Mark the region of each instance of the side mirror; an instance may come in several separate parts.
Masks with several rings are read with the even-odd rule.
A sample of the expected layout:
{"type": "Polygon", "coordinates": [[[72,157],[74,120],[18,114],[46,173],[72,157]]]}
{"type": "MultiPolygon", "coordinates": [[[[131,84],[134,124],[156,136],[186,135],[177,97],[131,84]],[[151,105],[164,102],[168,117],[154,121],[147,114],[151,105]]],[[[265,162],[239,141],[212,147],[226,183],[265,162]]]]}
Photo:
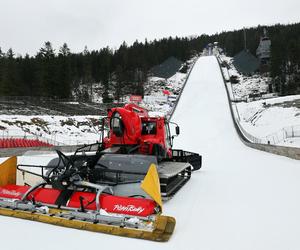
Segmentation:
{"type": "Polygon", "coordinates": [[[180,127],[178,126],[177,125],[175,129],[176,131],[176,132],[177,137],[180,133],[180,127]]]}

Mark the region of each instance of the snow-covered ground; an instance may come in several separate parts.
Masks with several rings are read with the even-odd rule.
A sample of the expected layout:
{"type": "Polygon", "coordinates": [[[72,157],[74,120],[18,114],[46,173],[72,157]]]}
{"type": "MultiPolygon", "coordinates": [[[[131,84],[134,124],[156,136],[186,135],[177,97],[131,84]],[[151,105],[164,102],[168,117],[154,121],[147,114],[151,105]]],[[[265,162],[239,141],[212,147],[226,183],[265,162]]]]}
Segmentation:
{"type": "Polygon", "coordinates": [[[271,143],[280,144],[284,141],[281,140],[284,139],[281,135],[282,131],[288,132],[291,128],[294,128],[295,132],[299,131],[298,133],[300,136],[300,110],[295,103],[298,101],[300,104],[300,95],[296,95],[294,96],[278,97],[276,98],[251,102],[247,103],[242,102],[236,104],[238,108],[240,116],[241,121],[241,125],[245,128],[247,132],[259,138],[263,138],[268,137],[271,143]]]}
{"type": "Polygon", "coordinates": [[[299,229],[300,219],[300,202],[298,198],[300,194],[300,174],[299,161],[251,149],[245,146],[238,137],[233,125],[228,106],[228,101],[216,59],[212,57],[201,57],[194,68],[172,119],[181,125],[181,135],[175,139],[175,147],[197,152],[203,155],[203,168],[193,174],[192,178],[173,199],[165,203],[164,213],[176,217],[177,223],[175,232],[168,243],[160,243],[119,237],[64,228],[12,218],[0,217],[1,248],[10,250],[27,249],[34,250],[38,249],[49,250],[54,248],[65,249],[91,249],[98,247],[105,249],[121,249],[126,250],[141,249],[146,250],[150,249],[195,250],[201,249],[218,250],[253,250],[280,250],[285,249],[296,250],[300,249],[299,229]],[[213,103],[211,96],[216,97],[213,103]]]}
{"type": "Polygon", "coordinates": [[[229,79],[230,76],[237,76],[238,83],[231,84],[233,95],[233,101],[240,100],[244,100],[241,102],[237,102],[236,105],[238,112],[241,126],[250,134],[262,140],[264,143],[269,141],[272,144],[295,147],[300,147],[299,139],[298,137],[290,138],[292,136],[300,136],[300,95],[277,97],[276,94],[267,94],[270,78],[266,76],[255,75],[251,76],[244,76],[237,71],[232,63],[232,58],[224,56],[221,56],[222,60],[228,63],[229,69],[222,68],[226,79],[229,79]],[[256,98],[261,100],[252,100],[256,98]]]}
{"type": "Polygon", "coordinates": [[[188,68],[188,73],[182,73],[178,72],[171,77],[167,79],[156,77],[149,77],[148,80],[147,85],[145,89],[145,97],[141,105],[150,111],[151,111],[151,114],[168,116],[171,113],[175,103],[182,89],[188,75],[189,71],[198,57],[194,57],[187,62],[188,68]],[[162,92],[166,90],[169,91],[170,96],[166,95],[162,92]]]}
{"type": "Polygon", "coordinates": [[[240,73],[239,73],[235,67],[232,62],[233,58],[222,55],[220,56],[222,60],[227,63],[228,67],[228,69],[227,70],[223,68],[225,78],[229,79],[231,75],[232,76],[236,76],[236,78],[238,82],[233,84],[232,85],[233,92],[235,99],[242,99],[246,100],[249,99],[249,95],[254,94],[260,94],[262,95],[267,93],[268,91],[268,86],[270,81],[271,81],[270,77],[264,76],[258,75],[260,74],[255,74],[251,76],[247,76],[240,73]]]}
{"type": "Polygon", "coordinates": [[[0,115],[0,136],[4,138],[19,137],[30,137],[28,138],[36,137],[57,145],[74,145],[86,143],[93,143],[100,139],[100,116],[48,116],[47,115],[41,116],[5,115],[0,115]]]}
{"type": "MultiPolygon", "coordinates": [[[[100,128],[100,116],[72,116],[50,115],[12,115],[0,114],[0,138],[22,137],[35,138],[57,145],[74,145],[86,143],[93,143],[99,140],[100,128]]],[[[171,77],[167,79],[155,77],[149,77],[146,85],[145,96],[144,100],[140,104],[141,106],[149,110],[151,115],[165,116],[170,114],[177,98],[187,77],[187,73],[182,73],[178,72],[171,77]],[[169,95],[162,93],[167,90],[169,95]]],[[[97,102],[102,102],[102,98],[99,94],[101,91],[100,85],[96,83],[93,86],[93,100],[97,102]]],[[[196,59],[196,57],[187,62],[190,68],[196,59]]],[[[129,96],[125,96],[122,101],[129,102],[129,96]]],[[[47,114],[47,110],[45,110],[45,114],[47,114]]]]}
{"type": "Polygon", "coordinates": [[[140,105],[144,107],[148,110],[153,114],[160,115],[168,115],[171,111],[174,103],[178,95],[179,94],[187,76],[188,75],[182,73],[178,72],[171,77],[167,79],[156,77],[148,77],[148,84],[147,88],[145,92],[145,96],[143,100],[140,105]],[[173,102],[168,98],[169,97],[162,92],[166,90],[169,91],[170,95],[175,98],[173,102]]]}

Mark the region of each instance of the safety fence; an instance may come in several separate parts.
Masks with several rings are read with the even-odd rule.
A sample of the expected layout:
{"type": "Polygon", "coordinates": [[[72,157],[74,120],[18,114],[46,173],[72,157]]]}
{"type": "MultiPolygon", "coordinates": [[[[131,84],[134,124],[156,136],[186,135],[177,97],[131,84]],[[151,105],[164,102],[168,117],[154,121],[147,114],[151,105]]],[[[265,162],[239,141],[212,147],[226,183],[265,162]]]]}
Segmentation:
{"type": "Polygon", "coordinates": [[[43,142],[37,139],[33,139],[15,138],[8,138],[4,139],[0,139],[0,148],[14,148],[21,147],[25,148],[32,147],[51,147],[54,145],[44,142],[43,142]]]}
{"type": "Polygon", "coordinates": [[[55,139],[55,135],[50,135],[49,138],[43,135],[40,135],[20,130],[8,129],[3,129],[5,130],[0,130],[0,139],[23,139],[34,140],[38,140],[42,142],[57,146],[64,145],[66,144],[59,142],[56,140],[55,139]]]}
{"type": "Polygon", "coordinates": [[[228,100],[229,100],[228,105],[229,103],[229,107],[233,121],[234,127],[235,125],[236,130],[241,138],[246,142],[253,142],[251,141],[255,139],[251,137],[249,133],[242,128],[237,118],[236,111],[237,110],[233,108],[231,100],[232,100],[233,95],[232,91],[231,86],[227,85],[227,82],[224,73],[222,69],[222,61],[220,57],[218,56],[216,56],[218,64],[219,64],[221,75],[223,79],[228,100]]]}
{"type": "MultiPolygon", "coordinates": [[[[262,143],[262,140],[252,135],[243,128],[240,123],[240,116],[236,103],[232,101],[235,100],[233,92],[231,83],[227,81],[224,75],[224,73],[221,69],[221,71],[225,85],[227,94],[228,96],[230,108],[234,121],[235,119],[235,124],[238,128],[238,129],[245,138],[246,139],[250,142],[257,143],[262,143]]],[[[218,58],[218,63],[220,59],[221,60],[222,59],[218,58]]],[[[222,70],[221,63],[220,65],[220,66],[222,70]]]]}
{"type": "Polygon", "coordinates": [[[285,127],[276,132],[269,135],[265,137],[266,142],[269,144],[279,144],[286,140],[286,139],[295,138],[300,138],[300,125],[295,125],[297,126],[293,126],[285,127]]]}
{"type": "Polygon", "coordinates": [[[22,131],[20,130],[16,130],[9,129],[5,130],[0,130],[0,140],[3,139],[23,139],[34,140],[38,140],[42,142],[56,146],[76,145],[89,144],[96,143],[94,142],[99,141],[100,137],[100,133],[99,132],[99,136],[94,136],[99,138],[92,139],[82,137],[77,139],[67,138],[66,138],[62,141],[61,142],[61,137],[62,137],[61,133],[51,132],[52,133],[48,135],[42,134],[36,134],[22,131]]]}
{"type": "Polygon", "coordinates": [[[43,152],[47,151],[60,150],[66,152],[74,152],[77,148],[86,144],[90,144],[95,143],[100,140],[82,139],[70,139],[64,140],[64,143],[60,142],[56,140],[56,135],[55,133],[51,135],[51,138],[47,138],[44,136],[35,135],[24,132],[17,130],[3,131],[3,129],[0,133],[0,157],[7,157],[13,155],[22,155],[29,150],[34,150],[35,152],[39,151],[43,152]]]}

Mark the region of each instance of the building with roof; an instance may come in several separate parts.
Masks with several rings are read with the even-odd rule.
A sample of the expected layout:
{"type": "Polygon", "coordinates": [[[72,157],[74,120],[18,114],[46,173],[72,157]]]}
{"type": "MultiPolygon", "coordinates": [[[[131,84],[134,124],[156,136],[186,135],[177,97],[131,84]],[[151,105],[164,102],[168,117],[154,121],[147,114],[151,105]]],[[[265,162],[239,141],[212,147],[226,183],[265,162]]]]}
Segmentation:
{"type": "Polygon", "coordinates": [[[244,49],[233,57],[233,63],[236,69],[240,72],[244,74],[252,74],[258,70],[259,68],[259,60],[247,50],[244,49]]]}
{"type": "Polygon", "coordinates": [[[179,71],[183,64],[183,62],[172,56],[173,57],[170,57],[162,63],[158,65],[153,67],[150,69],[150,73],[154,76],[162,78],[168,78],[172,76],[177,72],[179,71]]]}

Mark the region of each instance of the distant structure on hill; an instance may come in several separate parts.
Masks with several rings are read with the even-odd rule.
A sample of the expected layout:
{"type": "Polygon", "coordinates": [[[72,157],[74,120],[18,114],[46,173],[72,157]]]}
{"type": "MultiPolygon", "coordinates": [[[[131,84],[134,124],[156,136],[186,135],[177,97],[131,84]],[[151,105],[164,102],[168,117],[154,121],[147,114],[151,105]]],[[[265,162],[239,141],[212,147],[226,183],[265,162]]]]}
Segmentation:
{"type": "Polygon", "coordinates": [[[233,61],[234,66],[235,66],[238,71],[244,74],[252,74],[258,70],[259,68],[259,62],[257,58],[253,55],[251,54],[247,48],[247,41],[246,34],[246,30],[244,27],[244,49],[234,56],[233,61]]]}
{"type": "Polygon", "coordinates": [[[162,63],[150,69],[150,73],[154,76],[164,78],[168,78],[172,76],[177,72],[179,71],[183,64],[183,62],[172,56],[173,57],[170,57],[162,63]]]}
{"type": "Polygon", "coordinates": [[[264,35],[261,37],[259,45],[256,51],[256,54],[259,60],[260,66],[260,70],[261,72],[265,72],[269,70],[270,61],[271,53],[271,41],[267,35],[267,32],[265,28],[264,29],[264,35]]]}
{"type": "Polygon", "coordinates": [[[247,75],[252,74],[258,70],[259,68],[259,60],[247,50],[245,49],[243,50],[234,56],[233,61],[233,63],[237,70],[242,73],[247,75]]]}

